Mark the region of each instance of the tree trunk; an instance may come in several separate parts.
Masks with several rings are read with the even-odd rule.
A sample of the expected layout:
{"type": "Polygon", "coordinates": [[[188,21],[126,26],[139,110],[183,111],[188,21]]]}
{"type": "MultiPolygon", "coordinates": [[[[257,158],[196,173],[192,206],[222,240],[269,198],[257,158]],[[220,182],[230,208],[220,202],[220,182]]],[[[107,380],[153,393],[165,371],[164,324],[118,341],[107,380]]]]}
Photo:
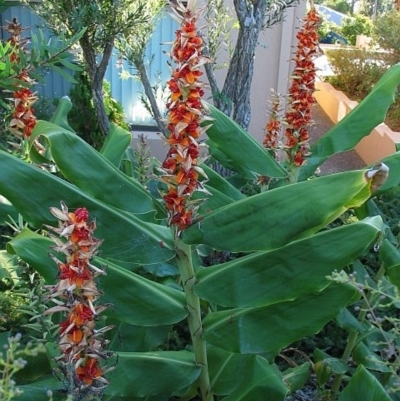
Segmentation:
{"type": "Polygon", "coordinates": [[[108,64],[111,57],[114,44],[114,37],[109,38],[109,40],[103,50],[101,61],[97,64],[95,49],[91,45],[90,40],[86,33],[85,33],[80,40],[80,44],[82,48],[84,60],[87,66],[88,75],[91,83],[93,101],[95,110],[99,125],[99,128],[103,135],[107,135],[109,128],[109,119],[104,105],[103,86],[103,81],[108,64]]]}
{"type": "MultiPolygon", "coordinates": [[[[250,92],[254,68],[254,58],[260,32],[263,25],[266,9],[266,0],[260,0],[248,4],[246,0],[234,0],[234,4],[240,27],[234,53],[230,64],[222,91],[215,96],[216,89],[212,88],[214,95],[214,100],[216,107],[228,115],[232,115],[233,119],[241,126],[247,130],[251,117],[250,92]]],[[[208,71],[206,75],[210,75],[208,71]]]]}
{"type": "Polygon", "coordinates": [[[134,57],[133,62],[139,74],[140,80],[143,85],[145,93],[149,101],[154,120],[155,120],[160,131],[166,136],[166,131],[164,123],[162,122],[162,118],[151,84],[148,76],[146,67],[143,61],[143,57],[134,57]]]}

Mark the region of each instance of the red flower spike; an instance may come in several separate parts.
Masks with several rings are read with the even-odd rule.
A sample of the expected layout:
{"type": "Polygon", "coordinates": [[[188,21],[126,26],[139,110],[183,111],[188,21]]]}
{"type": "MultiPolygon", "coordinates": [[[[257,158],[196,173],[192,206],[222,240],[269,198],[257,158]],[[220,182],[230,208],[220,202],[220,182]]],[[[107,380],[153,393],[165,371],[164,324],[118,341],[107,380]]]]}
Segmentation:
{"type": "Polygon", "coordinates": [[[320,20],[314,8],[308,12],[304,20],[304,24],[300,31],[296,35],[298,42],[296,54],[293,59],[295,66],[292,76],[292,81],[289,89],[288,104],[288,109],[282,120],[282,125],[278,110],[279,103],[273,95],[270,121],[267,123],[265,131],[265,138],[263,143],[266,148],[274,150],[279,147],[279,137],[283,126],[285,126],[284,133],[283,148],[287,155],[287,160],[288,166],[300,167],[306,162],[306,158],[309,154],[308,136],[308,127],[312,124],[311,113],[311,108],[315,101],[314,96],[316,71],[314,61],[315,57],[319,55],[319,47],[317,30],[320,20]]]}
{"type": "Polygon", "coordinates": [[[49,287],[50,293],[49,298],[55,301],[56,305],[45,312],[47,315],[58,312],[65,313],[65,318],[59,325],[59,347],[62,355],[57,359],[60,363],[60,368],[70,383],[74,384],[73,392],[77,394],[81,391],[91,387],[94,389],[108,383],[103,376],[103,371],[95,355],[105,360],[109,357],[103,350],[106,343],[101,336],[112,327],[95,330],[96,316],[104,310],[107,306],[94,306],[100,294],[94,279],[103,271],[90,263],[90,259],[94,256],[100,241],[91,236],[96,226],[94,222],[89,222],[89,212],[84,206],[70,213],[65,203],[61,203],[61,210],[54,208],[50,209],[51,213],[60,221],[57,228],[46,226],[51,230],[65,238],[66,242],[53,238],[56,243],[55,249],[65,255],[66,261],[62,262],[53,256],[53,260],[57,263],[60,272],[58,284],[49,287]]]}
{"type": "Polygon", "coordinates": [[[196,169],[200,152],[199,145],[196,140],[204,130],[200,127],[204,117],[204,111],[201,97],[205,94],[199,79],[204,73],[199,69],[206,61],[201,53],[203,48],[203,40],[197,33],[196,23],[200,16],[199,10],[192,9],[195,3],[189,2],[189,8],[185,8],[181,5],[177,6],[180,12],[174,15],[180,19],[182,29],[176,30],[176,38],[170,53],[172,59],[177,66],[167,84],[172,96],[167,104],[168,112],[166,126],[170,133],[167,142],[170,146],[170,150],[162,166],[164,174],[163,179],[168,186],[168,193],[163,196],[168,213],[168,223],[175,226],[178,234],[192,223],[195,211],[190,201],[191,196],[200,186],[196,169]]]}
{"type": "MultiPolygon", "coordinates": [[[[12,118],[10,122],[10,126],[15,133],[26,138],[30,137],[37,121],[33,111],[32,106],[37,99],[37,96],[30,89],[17,84],[19,88],[14,92],[12,101],[14,110],[12,114],[12,118]]],[[[20,58],[18,55],[18,51],[26,52],[25,48],[29,40],[21,36],[24,29],[15,17],[12,22],[7,21],[6,31],[10,34],[10,38],[8,40],[13,47],[9,57],[11,63],[20,63],[20,58]]],[[[30,78],[28,72],[24,70],[22,70],[17,78],[18,78],[20,82],[31,85],[35,84],[34,80],[30,78]]]]}

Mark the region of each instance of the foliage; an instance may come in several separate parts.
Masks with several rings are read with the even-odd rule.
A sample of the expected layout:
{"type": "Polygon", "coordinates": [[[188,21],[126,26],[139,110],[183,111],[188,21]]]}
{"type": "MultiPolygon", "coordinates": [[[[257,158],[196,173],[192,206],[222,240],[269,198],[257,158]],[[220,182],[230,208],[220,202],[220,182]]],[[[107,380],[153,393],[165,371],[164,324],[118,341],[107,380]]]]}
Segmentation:
{"type": "Polygon", "coordinates": [[[319,38],[320,42],[324,43],[324,39],[327,38],[328,34],[331,32],[333,32],[337,34],[340,34],[340,27],[334,23],[327,20],[327,18],[322,15],[321,16],[321,23],[318,28],[318,30],[319,38]]]}
{"type": "MultiPolygon", "coordinates": [[[[327,77],[327,81],[331,83],[335,88],[344,92],[352,100],[360,101],[367,96],[370,91],[382,76],[388,67],[387,63],[388,59],[386,53],[362,49],[338,49],[325,52],[326,53],[335,76],[327,77]]],[[[399,117],[400,113],[400,101],[398,92],[395,92],[393,105],[389,109],[385,122],[395,131],[400,131],[399,117]]]]}
{"type": "Polygon", "coordinates": [[[400,18],[400,12],[394,9],[379,17],[376,21],[374,26],[373,35],[378,45],[383,49],[389,51],[389,60],[386,61],[390,65],[400,62],[400,28],[398,22],[400,18]]]}
{"type": "Polygon", "coordinates": [[[25,368],[27,362],[25,358],[28,356],[37,357],[39,353],[43,353],[45,350],[43,344],[34,344],[30,343],[26,344],[21,343],[22,338],[21,334],[17,334],[14,336],[8,336],[9,333],[2,333],[0,336],[0,342],[2,345],[2,352],[0,352],[0,394],[1,400],[8,401],[18,398],[22,394],[22,390],[16,385],[15,377],[18,372],[25,368]]]}
{"type": "Polygon", "coordinates": [[[343,0],[328,0],[323,2],[323,5],[327,7],[331,8],[339,12],[344,14],[348,14],[350,11],[350,6],[348,2],[343,0]]]}
{"type": "Polygon", "coordinates": [[[346,37],[351,45],[355,45],[356,43],[357,35],[362,35],[371,36],[373,29],[373,24],[370,18],[365,16],[361,14],[357,14],[352,18],[345,18],[342,23],[341,30],[341,34],[346,37]]]}
{"type": "Polygon", "coordinates": [[[136,1],[122,0],[114,3],[106,0],[88,2],[84,0],[79,0],[72,3],[68,0],[46,0],[39,3],[30,4],[47,23],[50,28],[58,34],[63,33],[70,36],[76,34],[83,27],[87,28],[79,40],[85,69],[90,82],[94,107],[99,126],[100,132],[104,135],[108,132],[109,126],[102,90],[104,76],[117,38],[122,35],[126,36],[142,25],[146,26],[147,22],[142,13],[148,1],[136,1]]]}
{"type": "MultiPolygon", "coordinates": [[[[274,177],[271,189],[247,198],[227,181],[203,166],[209,177],[206,187],[212,194],[201,209],[204,219],[185,230],[181,239],[174,239],[172,234],[154,214],[165,215],[157,200],[144,190],[134,178],[128,177],[118,169],[123,155],[120,136],[110,136],[107,146],[98,153],[69,131],[51,123],[39,122],[33,133],[48,144],[48,155],[68,182],[2,152],[0,162],[3,173],[0,180],[1,191],[34,227],[55,222],[48,210],[61,198],[72,207],[84,205],[97,220],[99,238],[104,239],[101,256],[95,258],[98,263],[107,265],[108,275],[100,280],[105,300],[115,306],[107,312],[107,322],[118,325],[119,333],[110,334],[111,345],[120,357],[116,369],[107,375],[110,382],[105,398],[118,395],[121,399],[137,400],[151,394],[159,400],[167,399],[173,394],[181,398],[193,398],[200,369],[191,350],[166,351],[153,348],[160,340],[150,340],[154,334],[168,336],[165,327],[183,321],[189,312],[176,270],[163,275],[167,265],[194,263],[196,279],[192,295],[202,300],[204,338],[210,344],[207,352],[210,378],[215,396],[235,400],[253,400],[262,395],[272,400],[281,400],[290,389],[285,383],[288,372],[279,372],[273,362],[273,356],[293,342],[319,330],[345,306],[356,299],[352,285],[330,284],[324,276],[353,261],[373,245],[383,229],[379,217],[369,218],[331,230],[317,232],[349,207],[361,205],[370,197],[377,172],[357,171],[322,177],[286,185],[285,173],[271,157],[226,116],[211,107],[214,123],[208,131],[211,149],[220,162],[234,167],[239,174],[251,177],[258,173],[274,177]],[[195,251],[201,243],[213,248],[246,253],[243,257],[207,268],[201,268],[195,251]],[[145,278],[133,272],[139,268],[154,272],[145,278]],[[124,378],[128,371],[135,385],[129,385],[124,378]],[[332,196],[321,201],[320,194],[328,191],[332,196]],[[288,321],[291,330],[284,329],[288,321]]],[[[364,113],[353,112],[335,131],[336,146],[313,153],[314,161],[345,149],[349,126],[356,127],[359,138],[350,138],[354,143],[369,132],[372,122],[365,118],[371,107],[383,119],[384,109],[380,112],[375,102],[390,104],[391,96],[387,91],[400,73],[395,66],[374,89],[373,94],[360,106],[364,113]]],[[[32,265],[51,283],[56,275],[53,263],[47,256],[52,240],[26,229],[10,242],[8,249],[32,265]]],[[[49,382],[47,366],[36,368],[39,387],[20,386],[27,391],[35,391],[35,400],[46,399],[39,386],[57,389],[57,384],[49,382]]],[[[398,175],[394,174],[380,190],[398,185],[398,175]]],[[[396,155],[385,161],[395,171],[398,161],[396,155]]],[[[364,380],[370,380],[371,374],[367,372],[364,380]]]]}
{"type": "MultiPolygon", "coordinates": [[[[96,115],[92,97],[90,83],[86,73],[82,72],[75,76],[77,83],[71,89],[69,94],[73,104],[70,121],[71,126],[77,133],[81,137],[87,142],[97,149],[101,148],[104,138],[101,133],[96,115]]],[[[128,126],[125,120],[124,112],[122,107],[116,100],[112,98],[110,86],[106,81],[103,84],[103,89],[104,103],[109,120],[122,127],[128,130],[128,126]]]]}
{"type": "Polygon", "coordinates": [[[343,49],[331,50],[326,52],[329,62],[334,73],[334,76],[328,78],[328,81],[334,85],[337,89],[349,94],[352,99],[357,100],[363,99],[370,91],[385,71],[386,67],[382,63],[382,57],[381,53],[364,49],[349,49],[345,48],[343,49]]]}
{"type": "MultiPolygon", "coordinates": [[[[338,361],[323,350],[314,350],[314,368],[321,386],[334,374],[334,392],[339,391],[345,378],[347,383],[340,395],[340,401],[386,401],[394,380],[386,381],[366,358],[356,359],[356,347],[360,342],[378,356],[376,340],[368,341],[369,325],[364,332],[344,310],[369,300],[373,283],[360,283],[354,277],[366,278],[358,261],[370,248],[380,249],[386,266],[385,275],[374,279],[390,281],[390,294],[398,292],[398,250],[387,243],[388,233],[381,217],[371,205],[371,198],[400,185],[400,155],[396,153],[373,167],[321,177],[315,176],[316,167],[335,154],[351,149],[384,119],[400,80],[400,64],[390,68],[360,105],[311,146],[307,161],[292,175],[242,128],[215,107],[208,105],[209,116],[205,116],[198,67],[203,61],[200,54],[202,41],[196,34],[196,13],[183,9],[186,23],[179,29],[171,53],[178,64],[168,84],[173,92],[168,106],[169,154],[157,171],[161,185],[149,179],[145,186],[157,188],[151,192],[135,178],[128,151],[131,134],[113,124],[101,149],[96,151],[69,128],[67,114],[71,107],[68,99],[61,99],[52,122],[39,121],[30,137],[29,163],[0,150],[0,192],[24,218],[30,224],[8,242],[7,251],[32,266],[50,286],[63,281],[57,289],[61,309],[75,306],[75,299],[85,293],[90,310],[92,284],[82,276],[90,258],[94,256],[90,269],[105,265],[108,274],[99,276],[102,300],[111,306],[97,318],[105,327],[114,326],[104,340],[117,355],[118,363],[106,376],[110,383],[102,398],[134,401],[155,400],[251,401],[263,399],[282,401],[287,394],[301,388],[310,376],[310,362],[281,371],[276,362],[279,354],[294,343],[319,331],[335,317],[350,334],[346,354],[338,361]],[[228,180],[202,163],[196,138],[206,129],[211,156],[236,174],[228,180]],[[79,216],[84,208],[85,221],[96,219],[96,237],[102,240],[101,253],[96,255],[79,216]],[[61,227],[51,229],[67,237],[65,242],[57,240],[56,253],[57,267],[48,254],[55,241],[48,237],[48,226],[54,227],[61,219],[61,227]],[[235,255],[215,265],[204,267],[201,259],[218,250],[235,255]],[[261,177],[265,178],[258,194],[248,197],[239,190],[243,184],[258,181],[261,177]],[[332,229],[329,224],[353,208],[358,217],[332,229]],[[61,200],[73,210],[55,211],[61,200]],[[73,260],[76,242],[72,237],[77,237],[81,253],[73,260]],[[350,354],[357,365],[357,370],[347,367],[350,354]],[[43,151],[38,152],[34,141],[42,143],[43,151]]],[[[52,389],[54,397],[63,398],[63,386],[51,376],[54,359],[59,357],[55,341],[47,337],[45,360],[36,360],[33,372],[27,367],[21,371],[21,400],[46,401],[45,389],[52,389]]],[[[78,349],[94,352],[88,358],[98,357],[96,340],[81,343],[72,333],[76,331],[96,335],[89,323],[78,323],[76,314],[70,314],[67,322],[52,321],[61,329],[65,346],[76,339],[78,349]]],[[[73,367],[92,378],[99,374],[97,367],[79,362],[73,367]]],[[[44,308],[49,295],[35,299],[44,308]]],[[[387,345],[398,346],[389,335],[387,345]]],[[[70,356],[81,360],[79,352],[70,356]]],[[[75,400],[83,400],[79,395],[73,394],[75,400]]]]}

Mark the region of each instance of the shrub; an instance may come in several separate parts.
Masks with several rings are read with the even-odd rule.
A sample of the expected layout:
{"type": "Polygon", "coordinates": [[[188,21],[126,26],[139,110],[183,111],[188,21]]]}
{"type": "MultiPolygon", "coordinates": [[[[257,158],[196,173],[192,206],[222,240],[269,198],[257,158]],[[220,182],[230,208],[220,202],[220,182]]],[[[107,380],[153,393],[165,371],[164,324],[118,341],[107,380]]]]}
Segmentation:
{"type": "Polygon", "coordinates": [[[339,49],[326,52],[330,64],[335,75],[328,79],[337,89],[343,91],[351,98],[358,101],[364,98],[371,90],[374,85],[383,74],[386,68],[382,63],[381,56],[379,53],[363,50],[365,49],[339,49]]]}
{"type": "MultiPolygon", "coordinates": [[[[376,83],[384,73],[388,67],[387,53],[368,51],[364,49],[335,49],[326,53],[333,71],[335,75],[327,78],[327,81],[334,85],[336,89],[343,91],[347,96],[353,100],[360,101],[366,97],[376,83]]],[[[390,128],[395,131],[400,131],[400,96],[397,94],[394,102],[389,110],[385,121],[390,128]]]]}
{"type": "Polygon", "coordinates": [[[362,35],[371,36],[373,29],[373,24],[370,18],[360,14],[358,14],[353,18],[345,18],[342,23],[341,32],[343,36],[345,36],[351,45],[355,45],[356,43],[357,35],[362,35]]]}
{"type": "Polygon", "coordinates": [[[400,26],[399,22],[400,18],[400,12],[394,9],[380,17],[376,22],[373,32],[373,36],[379,46],[383,49],[389,51],[388,64],[392,65],[396,63],[400,62],[400,26]]]}

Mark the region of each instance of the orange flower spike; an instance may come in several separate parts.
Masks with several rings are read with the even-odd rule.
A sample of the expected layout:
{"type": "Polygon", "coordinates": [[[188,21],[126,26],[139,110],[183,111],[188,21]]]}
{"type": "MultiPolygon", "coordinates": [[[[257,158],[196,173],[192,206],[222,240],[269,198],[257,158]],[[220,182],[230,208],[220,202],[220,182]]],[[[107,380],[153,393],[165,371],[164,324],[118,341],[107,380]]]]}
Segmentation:
{"type": "Polygon", "coordinates": [[[315,89],[315,79],[316,75],[314,59],[319,53],[317,28],[319,23],[319,18],[314,8],[308,12],[304,20],[303,26],[296,36],[298,40],[297,51],[294,58],[295,64],[293,75],[296,79],[292,79],[292,84],[289,90],[289,97],[290,105],[289,110],[285,116],[285,120],[287,127],[285,133],[286,140],[285,145],[285,149],[288,156],[288,163],[298,167],[302,165],[306,162],[305,158],[308,154],[308,126],[312,123],[311,116],[311,108],[315,100],[312,94],[315,89]]]}

